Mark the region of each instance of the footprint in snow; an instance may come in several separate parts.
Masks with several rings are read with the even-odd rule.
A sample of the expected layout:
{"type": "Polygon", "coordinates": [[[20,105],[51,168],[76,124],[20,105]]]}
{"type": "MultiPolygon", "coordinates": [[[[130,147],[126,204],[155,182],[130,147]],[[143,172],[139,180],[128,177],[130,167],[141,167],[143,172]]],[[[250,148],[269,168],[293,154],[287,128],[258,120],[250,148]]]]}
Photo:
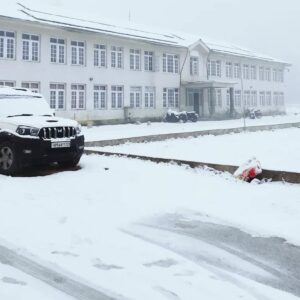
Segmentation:
{"type": "Polygon", "coordinates": [[[159,267],[168,268],[170,267],[178,264],[178,262],[172,259],[167,259],[163,260],[159,260],[154,262],[142,264],[146,267],[151,267],[155,266],[159,267]]]}
{"type": "Polygon", "coordinates": [[[120,270],[125,269],[121,266],[110,264],[105,264],[99,259],[95,259],[93,262],[93,266],[98,269],[107,271],[114,270],[120,270]]]}
{"type": "Polygon", "coordinates": [[[3,277],[2,280],[2,282],[9,284],[11,284],[25,286],[27,285],[27,283],[23,281],[20,281],[16,279],[9,277],[3,277]]]}
{"type": "Polygon", "coordinates": [[[79,255],[77,254],[66,251],[52,251],[51,254],[58,255],[68,256],[75,257],[79,257],[79,255]]]}

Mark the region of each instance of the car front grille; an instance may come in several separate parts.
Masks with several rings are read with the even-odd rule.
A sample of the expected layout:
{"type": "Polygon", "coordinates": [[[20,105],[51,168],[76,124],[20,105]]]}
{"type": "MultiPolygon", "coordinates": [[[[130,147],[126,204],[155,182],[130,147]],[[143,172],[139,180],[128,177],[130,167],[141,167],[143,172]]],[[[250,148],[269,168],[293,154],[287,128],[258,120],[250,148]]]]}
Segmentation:
{"type": "Polygon", "coordinates": [[[46,128],[42,128],[39,133],[39,137],[43,139],[51,139],[64,138],[68,138],[75,137],[76,135],[76,129],[73,127],[44,127],[46,128]]]}

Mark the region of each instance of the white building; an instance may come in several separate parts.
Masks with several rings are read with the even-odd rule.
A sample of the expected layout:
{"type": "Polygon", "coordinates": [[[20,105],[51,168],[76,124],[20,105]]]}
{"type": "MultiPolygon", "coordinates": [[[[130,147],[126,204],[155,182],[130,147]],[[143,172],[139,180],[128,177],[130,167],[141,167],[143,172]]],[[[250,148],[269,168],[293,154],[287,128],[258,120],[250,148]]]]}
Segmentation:
{"type": "Polygon", "coordinates": [[[52,108],[56,110],[58,115],[76,119],[84,123],[89,122],[100,123],[129,121],[127,119],[161,119],[168,109],[179,110],[196,110],[202,118],[228,118],[234,112],[243,113],[244,109],[251,107],[261,109],[265,114],[284,113],[285,109],[284,100],[285,91],[284,72],[290,64],[234,46],[216,44],[195,37],[153,32],[132,27],[128,28],[56,15],[32,10],[20,4],[0,8],[0,85],[22,86],[40,92],[46,96],[52,108]]]}

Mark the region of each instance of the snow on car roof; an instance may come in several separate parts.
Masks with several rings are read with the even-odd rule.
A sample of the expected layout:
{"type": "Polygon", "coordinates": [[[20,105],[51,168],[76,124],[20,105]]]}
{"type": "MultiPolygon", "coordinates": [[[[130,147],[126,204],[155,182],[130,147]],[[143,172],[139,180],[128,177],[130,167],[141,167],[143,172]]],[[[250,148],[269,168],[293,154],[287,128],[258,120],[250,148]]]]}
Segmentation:
{"type": "Polygon", "coordinates": [[[32,96],[37,98],[41,98],[42,96],[39,94],[31,91],[31,90],[24,88],[13,87],[9,87],[3,86],[5,87],[0,86],[0,97],[7,96],[32,96]]]}
{"type": "Polygon", "coordinates": [[[40,10],[30,8],[20,3],[9,3],[6,5],[0,7],[0,16],[15,18],[27,21],[31,21],[49,25],[73,29],[75,28],[79,30],[105,34],[116,36],[125,37],[138,40],[142,40],[148,42],[174,46],[175,47],[189,47],[200,42],[202,43],[212,52],[256,59],[272,62],[276,62],[286,64],[288,63],[257,52],[226,43],[213,42],[208,39],[194,35],[183,33],[165,32],[160,29],[156,30],[147,28],[143,25],[132,24],[122,25],[118,25],[115,23],[90,20],[61,15],[62,14],[51,13],[47,8],[47,12],[40,10]]]}

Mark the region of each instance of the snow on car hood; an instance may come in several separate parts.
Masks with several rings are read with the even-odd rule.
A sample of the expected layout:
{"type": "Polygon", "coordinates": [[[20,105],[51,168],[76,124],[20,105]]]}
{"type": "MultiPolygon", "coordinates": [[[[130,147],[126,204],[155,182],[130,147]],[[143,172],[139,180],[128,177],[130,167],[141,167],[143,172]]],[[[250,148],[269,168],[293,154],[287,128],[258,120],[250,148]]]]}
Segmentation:
{"type": "Polygon", "coordinates": [[[53,127],[70,126],[74,127],[78,126],[78,122],[73,120],[61,118],[54,117],[40,116],[19,116],[15,117],[8,117],[0,119],[0,121],[8,124],[28,126],[31,127],[41,128],[46,127],[53,127]]]}

